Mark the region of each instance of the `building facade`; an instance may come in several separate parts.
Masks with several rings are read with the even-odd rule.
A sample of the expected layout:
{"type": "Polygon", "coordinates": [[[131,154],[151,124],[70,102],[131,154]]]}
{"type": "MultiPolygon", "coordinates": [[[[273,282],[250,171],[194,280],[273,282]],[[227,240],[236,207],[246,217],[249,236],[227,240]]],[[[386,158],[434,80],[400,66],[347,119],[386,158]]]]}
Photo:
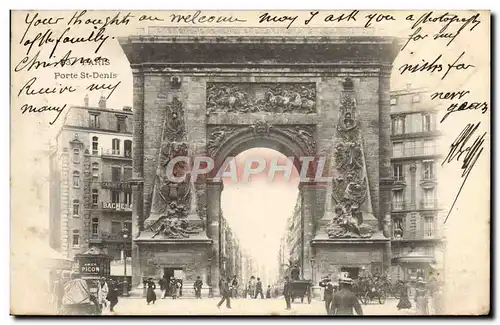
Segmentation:
{"type": "Polygon", "coordinates": [[[439,220],[438,183],[438,166],[439,151],[438,146],[440,133],[437,127],[439,123],[436,119],[437,105],[431,100],[429,91],[422,89],[413,89],[409,85],[406,89],[391,91],[391,131],[392,153],[391,163],[394,182],[392,190],[392,211],[391,215],[392,233],[391,247],[392,251],[392,279],[400,279],[415,280],[419,277],[427,278],[430,268],[436,264],[436,250],[440,250],[442,243],[441,220],[439,220]]]}
{"type": "Polygon", "coordinates": [[[56,138],[50,161],[50,220],[51,246],[71,258],[93,246],[103,248],[115,261],[110,268],[122,273],[124,269],[114,265],[123,262],[124,256],[131,257],[132,193],[127,181],[132,175],[132,136],[133,124],[131,107],[125,107],[120,110],[107,108],[105,98],[101,97],[97,107],[89,106],[89,100],[86,96],[83,106],[72,106],[66,115],[63,125],[56,138]]]}

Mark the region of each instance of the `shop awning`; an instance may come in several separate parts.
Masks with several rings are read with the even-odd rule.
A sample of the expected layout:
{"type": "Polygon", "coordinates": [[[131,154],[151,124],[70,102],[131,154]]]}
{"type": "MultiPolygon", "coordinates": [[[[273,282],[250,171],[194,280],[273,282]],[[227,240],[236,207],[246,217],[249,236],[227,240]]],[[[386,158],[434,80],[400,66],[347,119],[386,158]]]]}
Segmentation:
{"type": "Polygon", "coordinates": [[[411,253],[401,256],[393,258],[392,261],[393,263],[402,264],[406,263],[423,264],[434,264],[435,260],[434,256],[428,255],[423,254],[418,252],[411,252],[411,253]]]}

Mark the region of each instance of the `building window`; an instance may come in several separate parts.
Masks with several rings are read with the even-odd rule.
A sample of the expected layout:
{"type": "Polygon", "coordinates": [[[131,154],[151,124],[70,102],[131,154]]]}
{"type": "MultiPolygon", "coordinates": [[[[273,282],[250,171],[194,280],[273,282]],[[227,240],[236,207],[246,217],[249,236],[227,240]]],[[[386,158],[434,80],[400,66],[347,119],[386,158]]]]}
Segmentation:
{"type": "Polygon", "coordinates": [[[434,175],[434,162],[432,161],[423,161],[424,177],[425,180],[430,180],[435,178],[434,175]]]}
{"type": "Polygon", "coordinates": [[[112,221],[111,226],[111,233],[115,235],[119,235],[121,233],[122,227],[122,223],[117,221],[112,221]]]}
{"type": "Polygon", "coordinates": [[[90,119],[89,124],[91,128],[99,128],[100,126],[99,120],[99,116],[98,114],[94,114],[90,113],[90,119]]]}
{"type": "Polygon", "coordinates": [[[435,208],[435,200],[434,189],[432,188],[428,189],[423,189],[423,208],[430,209],[435,208]]]}
{"type": "Polygon", "coordinates": [[[403,238],[403,220],[400,218],[398,218],[393,220],[393,236],[395,239],[399,239],[403,238]]]}
{"type": "Polygon", "coordinates": [[[117,166],[113,166],[112,168],[111,166],[112,172],[112,182],[120,182],[121,180],[121,167],[117,166]]]}
{"type": "Polygon", "coordinates": [[[124,194],[124,203],[126,204],[130,204],[128,205],[132,204],[132,192],[130,191],[125,191],[124,194]]]}
{"type": "Polygon", "coordinates": [[[132,177],[132,168],[128,167],[125,167],[124,170],[124,181],[130,180],[132,177]]]}
{"type": "Polygon", "coordinates": [[[432,118],[431,114],[426,113],[428,114],[423,114],[422,117],[423,132],[428,132],[432,131],[432,118]]]}
{"type": "Polygon", "coordinates": [[[424,154],[427,155],[431,155],[435,154],[436,150],[435,145],[435,141],[433,140],[424,140],[424,154]]]}
{"type": "Polygon", "coordinates": [[[98,178],[99,176],[99,164],[97,162],[93,162],[95,163],[92,163],[92,174],[93,178],[98,178]]]}
{"type": "Polygon", "coordinates": [[[422,278],[425,280],[425,273],[424,269],[416,268],[408,268],[408,280],[416,280],[421,277],[422,278]]]}
{"type": "Polygon", "coordinates": [[[399,157],[403,156],[403,142],[394,142],[393,145],[393,157],[399,157]]]}
{"type": "Polygon", "coordinates": [[[397,135],[404,134],[405,117],[396,117],[392,119],[392,133],[393,135],[397,135]]]}
{"type": "Polygon", "coordinates": [[[131,158],[132,156],[132,141],[130,140],[125,140],[124,143],[124,151],[125,157],[131,158]]]}
{"type": "Polygon", "coordinates": [[[434,254],[434,247],[430,246],[425,246],[424,251],[425,249],[425,255],[429,256],[433,256],[434,254]]]}
{"type": "Polygon", "coordinates": [[[99,190],[97,189],[92,189],[92,204],[94,205],[98,205],[99,195],[99,190]]]}
{"type": "Polygon", "coordinates": [[[99,137],[95,136],[93,137],[92,138],[92,154],[94,155],[98,155],[98,138],[99,137]]]}
{"type": "Polygon", "coordinates": [[[419,103],[420,101],[420,95],[418,94],[416,94],[412,96],[412,103],[419,103]]]}
{"type": "Polygon", "coordinates": [[[120,192],[118,191],[112,191],[112,203],[120,203],[120,192]]]}
{"type": "Polygon", "coordinates": [[[402,210],[403,208],[403,190],[397,190],[393,191],[393,202],[392,200],[394,210],[402,210]]]}
{"type": "Polygon", "coordinates": [[[112,154],[115,155],[120,155],[120,140],[118,139],[112,139],[112,154]]]}
{"type": "Polygon", "coordinates": [[[97,235],[99,231],[99,219],[97,218],[92,218],[91,225],[91,231],[92,235],[97,235]]]}
{"type": "Polygon", "coordinates": [[[124,229],[127,229],[127,233],[130,239],[132,232],[132,223],[128,221],[127,221],[125,222],[124,223],[124,229]]]}
{"type": "Polygon", "coordinates": [[[403,172],[403,165],[401,164],[394,164],[393,167],[393,176],[395,181],[404,181],[403,172]]]}
{"type": "Polygon", "coordinates": [[[397,105],[397,97],[391,97],[390,100],[390,105],[392,106],[397,105]]]}
{"type": "Polygon", "coordinates": [[[72,246],[75,247],[79,247],[80,245],[80,231],[78,230],[73,230],[72,241],[72,246]]]}
{"type": "Polygon", "coordinates": [[[79,217],[80,215],[80,209],[79,209],[80,207],[79,200],[73,200],[73,216],[75,217],[79,217]]]}
{"type": "Polygon", "coordinates": [[[74,171],[73,174],[73,187],[78,188],[80,187],[80,173],[78,171],[74,171]]]}
{"type": "Polygon", "coordinates": [[[405,156],[418,155],[419,153],[419,149],[421,148],[417,148],[416,143],[416,141],[406,141],[404,144],[404,154],[405,156]]]}
{"type": "Polygon", "coordinates": [[[434,218],[432,217],[425,217],[424,220],[424,236],[425,238],[429,238],[433,237],[434,229],[434,218]]]}
{"type": "Polygon", "coordinates": [[[124,117],[117,117],[117,131],[120,132],[126,132],[126,121],[124,117]]]}
{"type": "Polygon", "coordinates": [[[74,149],[73,150],[73,163],[80,163],[80,150],[76,148],[74,149]]]}

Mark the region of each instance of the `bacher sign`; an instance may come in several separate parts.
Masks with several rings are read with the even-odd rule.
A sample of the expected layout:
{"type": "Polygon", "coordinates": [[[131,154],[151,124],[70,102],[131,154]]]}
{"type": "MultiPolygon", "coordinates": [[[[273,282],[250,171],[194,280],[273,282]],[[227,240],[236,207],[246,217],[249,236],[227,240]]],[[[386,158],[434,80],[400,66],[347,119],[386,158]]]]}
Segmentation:
{"type": "Polygon", "coordinates": [[[132,207],[131,204],[124,203],[106,202],[102,202],[103,208],[103,209],[112,210],[123,211],[127,211],[131,210],[132,207]]]}

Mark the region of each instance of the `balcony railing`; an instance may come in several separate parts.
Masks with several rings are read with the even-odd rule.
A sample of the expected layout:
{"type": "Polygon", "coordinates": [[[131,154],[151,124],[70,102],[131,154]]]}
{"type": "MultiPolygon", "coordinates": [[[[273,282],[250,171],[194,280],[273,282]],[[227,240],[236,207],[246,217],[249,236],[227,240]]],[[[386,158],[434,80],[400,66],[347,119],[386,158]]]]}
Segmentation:
{"type": "Polygon", "coordinates": [[[101,184],[101,188],[106,189],[130,189],[132,188],[131,184],[126,181],[102,181],[101,184]]]}
{"type": "MultiPolygon", "coordinates": [[[[100,231],[97,233],[91,233],[90,238],[91,241],[104,241],[108,240],[113,241],[123,241],[124,239],[122,234],[120,233],[108,232],[104,231],[100,231]]],[[[131,232],[129,232],[128,236],[126,240],[126,241],[130,241],[132,237],[131,236],[131,232]]]]}
{"type": "Polygon", "coordinates": [[[130,150],[125,150],[107,149],[101,149],[101,155],[107,157],[127,158],[132,158],[132,151],[130,150]]]}
{"type": "Polygon", "coordinates": [[[438,205],[437,204],[437,200],[433,199],[429,200],[421,200],[420,203],[420,208],[423,209],[436,209],[438,205]]]}
{"type": "Polygon", "coordinates": [[[397,202],[392,202],[392,210],[395,211],[404,210],[405,206],[404,201],[395,201],[397,202]]]}
{"type": "Polygon", "coordinates": [[[393,178],[395,182],[404,182],[404,176],[402,175],[394,175],[393,178]]]}
{"type": "Polygon", "coordinates": [[[421,147],[407,148],[402,148],[399,150],[393,150],[393,157],[397,158],[398,157],[419,156],[433,155],[437,154],[437,146],[427,146],[429,147],[419,146],[421,147]]]}

